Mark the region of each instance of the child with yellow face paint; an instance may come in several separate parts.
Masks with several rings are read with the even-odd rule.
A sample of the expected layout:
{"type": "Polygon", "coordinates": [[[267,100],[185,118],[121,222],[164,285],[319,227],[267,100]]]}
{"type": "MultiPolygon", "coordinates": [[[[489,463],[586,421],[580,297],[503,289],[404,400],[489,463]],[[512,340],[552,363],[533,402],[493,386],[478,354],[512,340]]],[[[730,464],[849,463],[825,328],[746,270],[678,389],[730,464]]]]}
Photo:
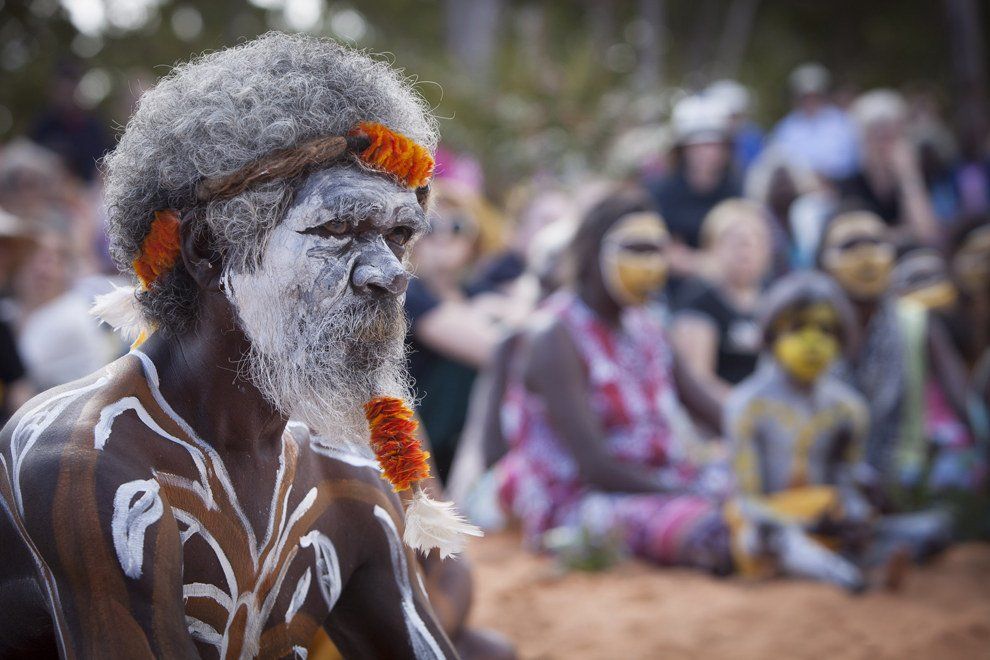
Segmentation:
{"type": "Polygon", "coordinates": [[[733,526],[733,545],[737,562],[745,573],[758,573],[766,567],[752,557],[753,538],[761,524],[776,523],[779,547],[777,563],[807,576],[834,582],[853,589],[864,586],[859,569],[803,533],[825,527],[845,532],[845,537],[831,538],[831,547],[861,533],[871,510],[853,482],[868,424],[866,404],[857,393],[826,372],[852,338],[852,313],[840,290],[826,277],[813,273],[796,273],[777,282],[763,299],[760,322],[763,331],[765,351],[759,369],[735,388],[727,403],[725,429],[730,440],[740,497],[727,506],[727,517],[733,526]]]}

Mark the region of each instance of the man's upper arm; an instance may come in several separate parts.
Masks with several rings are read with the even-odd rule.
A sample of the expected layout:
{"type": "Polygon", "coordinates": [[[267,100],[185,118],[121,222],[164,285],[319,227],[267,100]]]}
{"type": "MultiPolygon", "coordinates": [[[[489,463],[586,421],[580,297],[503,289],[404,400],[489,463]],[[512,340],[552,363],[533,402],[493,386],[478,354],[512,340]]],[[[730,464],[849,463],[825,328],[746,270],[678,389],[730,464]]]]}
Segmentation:
{"type": "Polygon", "coordinates": [[[111,455],[101,454],[98,466],[95,454],[64,452],[60,455],[46,454],[29,463],[21,477],[25,485],[23,525],[37,559],[48,568],[47,587],[61,644],[68,654],[81,657],[195,657],[196,650],[186,629],[183,608],[181,576],[181,543],[171,509],[158,488],[158,483],[145,472],[125,465],[111,455]]]}

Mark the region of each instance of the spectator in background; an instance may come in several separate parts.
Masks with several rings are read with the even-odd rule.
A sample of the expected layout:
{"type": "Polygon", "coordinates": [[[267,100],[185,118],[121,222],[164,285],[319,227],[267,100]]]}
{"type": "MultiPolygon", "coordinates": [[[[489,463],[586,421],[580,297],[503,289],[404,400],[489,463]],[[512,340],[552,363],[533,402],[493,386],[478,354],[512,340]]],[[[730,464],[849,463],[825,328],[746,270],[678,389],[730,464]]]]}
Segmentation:
{"type": "Polygon", "coordinates": [[[511,304],[502,294],[487,294],[470,297],[465,289],[470,273],[469,268],[482,254],[481,237],[477,209],[481,202],[473,192],[452,182],[438,181],[434,187],[430,233],[418,242],[412,256],[416,278],[411,281],[406,294],[405,307],[409,322],[410,369],[420,400],[418,411],[431,442],[440,477],[446,479],[465,419],[471,387],[477,370],[489,364],[493,350],[504,332],[500,324],[510,313],[511,304]]]}
{"type": "Polygon", "coordinates": [[[104,121],[79,104],[77,91],[81,77],[80,67],[75,62],[61,62],[50,80],[48,92],[49,106],[41,115],[30,132],[31,139],[61,156],[72,173],[83,181],[90,182],[96,177],[96,162],[112,147],[112,142],[106,131],[104,121]]]}
{"type": "Polygon", "coordinates": [[[860,135],[860,158],[858,171],[840,184],[841,195],[848,204],[854,204],[879,216],[885,223],[926,243],[936,242],[939,238],[939,227],[929,197],[922,170],[918,151],[907,137],[907,106],[900,94],[891,90],[878,89],[863,94],[853,104],[851,112],[860,135]]]}
{"type": "Polygon", "coordinates": [[[845,113],[829,101],[830,74],[821,64],[810,63],[798,67],[790,75],[789,82],[793,100],[793,111],[779,122],[772,132],[769,142],[783,153],[794,163],[809,168],[821,176],[831,180],[845,179],[855,172],[857,164],[857,144],[854,126],[845,113]]]}
{"type": "Polygon", "coordinates": [[[527,188],[517,188],[510,196],[507,212],[512,228],[507,247],[498,251],[488,250],[490,257],[480,264],[478,271],[467,287],[471,294],[503,291],[523,274],[526,266],[526,254],[536,234],[544,227],[563,218],[570,218],[574,212],[574,202],[560,189],[551,185],[535,185],[527,188]]]}
{"type": "Polygon", "coordinates": [[[740,175],[744,175],[763,149],[764,133],[751,118],[751,94],[746,87],[734,80],[726,79],[714,82],[705,90],[704,95],[716,99],[726,107],[728,114],[729,132],[732,137],[734,166],[740,175]]]}
{"type": "Polygon", "coordinates": [[[720,201],[740,195],[740,187],[732,171],[732,149],[726,108],[718,99],[700,96],[694,96],[683,99],[675,106],[671,120],[675,136],[675,145],[673,155],[673,172],[647,186],[669,229],[672,240],[669,256],[672,274],[676,276],[670,283],[671,295],[675,295],[681,278],[700,273],[703,266],[699,251],[701,227],[704,218],[720,201]]]}
{"type": "Polygon", "coordinates": [[[671,355],[662,328],[643,307],[664,278],[669,238],[663,223],[643,194],[622,192],[607,196],[587,213],[571,244],[569,256],[575,265],[574,290],[563,290],[544,301],[538,323],[514,355],[502,408],[503,430],[511,450],[496,467],[503,504],[521,520],[529,544],[540,545],[543,533],[557,526],[608,536],[617,535],[634,553],[660,563],[688,565],[725,573],[731,568],[728,533],[716,494],[706,489],[688,451],[693,439],[677,394],[718,427],[720,408],[671,355]]]}
{"type": "MultiPolygon", "coordinates": [[[[770,221],[768,225],[772,238],[772,255],[773,265],[771,273],[774,278],[811,264],[811,259],[802,259],[793,222],[800,214],[792,214],[792,209],[796,201],[805,196],[819,194],[822,188],[819,180],[811,170],[789,160],[777,149],[765,149],[747,173],[744,188],[745,196],[761,205],[766,210],[770,221]]],[[[820,227],[816,227],[811,233],[817,238],[820,233],[820,227]]],[[[806,249],[813,256],[814,249],[806,249]]]]}
{"type": "Polygon", "coordinates": [[[825,229],[818,263],[835,279],[853,303],[862,339],[857,349],[839,366],[838,373],[863,394],[870,408],[871,426],[865,449],[865,458],[878,472],[888,495],[901,506],[912,507],[925,503],[935,490],[972,487],[979,472],[959,469],[971,447],[966,400],[966,371],[943,326],[924,307],[900,301],[888,293],[895,253],[883,220],[868,212],[848,212],[835,217],[825,229]]]}
{"type": "Polygon", "coordinates": [[[960,301],[950,322],[954,342],[969,367],[973,368],[990,345],[990,218],[983,216],[964,222],[956,231],[950,241],[950,274],[959,292],[960,301]]]}
{"type": "Polygon", "coordinates": [[[12,413],[30,398],[33,392],[25,377],[26,373],[17,343],[14,324],[16,308],[11,304],[7,297],[10,291],[12,279],[25,255],[30,252],[32,244],[26,233],[22,222],[19,218],[0,209],[0,424],[6,423],[12,413]]]}
{"type": "Polygon", "coordinates": [[[671,336],[675,350],[688,368],[724,402],[731,389],[754,371],[761,345],[760,331],[755,319],[755,310],[769,269],[771,242],[764,210],[757,203],[742,199],[729,199],[716,206],[707,216],[702,227],[702,245],[708,260],[708,280],[696,279],[684,284],[678,303],[671,336]]]}
{"type": "Polygon", "coordinates": [[[64,232],[44,229],[37,234],[34,247],[14,278],[14,293],[17,306],[17,331],[19,348],[33,392],[39,392],[80,378],[102,367],[120,354],[120,345],[113,335],[100,329],[98,322],[89,314],[93,294],[99,292],[87,288],[88,281],[78,279],[76,252],[64,232]]]}

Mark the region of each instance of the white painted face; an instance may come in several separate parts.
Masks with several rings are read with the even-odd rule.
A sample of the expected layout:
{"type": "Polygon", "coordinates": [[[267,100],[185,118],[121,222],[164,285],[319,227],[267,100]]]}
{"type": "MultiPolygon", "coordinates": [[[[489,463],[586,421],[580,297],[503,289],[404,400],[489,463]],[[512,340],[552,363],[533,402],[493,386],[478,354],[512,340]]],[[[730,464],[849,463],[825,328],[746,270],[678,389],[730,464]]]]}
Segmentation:
{"type": "Polygon", "coordinates": [[[367,400],[377,395],[406,396],[408,392],[404,351],[405,323],[402,304],[408,277],[407,250],[428,224],[414,192],[401,187],[384,176],[341,165],[311,174],[300,188],[283,221],[268,234],[259,266],[251,272],[227,272],[226,289],[252,346],[246,362],[252,380],[282,411],[316,430],[334,444],[365,442],[366,430],[362,407],[367,400]]]}

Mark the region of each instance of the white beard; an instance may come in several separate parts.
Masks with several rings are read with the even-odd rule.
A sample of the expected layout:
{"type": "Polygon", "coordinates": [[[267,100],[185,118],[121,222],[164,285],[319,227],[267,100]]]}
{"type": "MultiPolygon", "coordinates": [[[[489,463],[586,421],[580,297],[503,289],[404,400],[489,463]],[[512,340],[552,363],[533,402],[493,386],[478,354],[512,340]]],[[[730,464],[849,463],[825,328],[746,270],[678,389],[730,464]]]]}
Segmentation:
{"type": "Polygon", "coordinates": [[[286,290],[271,277],[258,272],[250,274],[231,274],[226,280],[227,294],[237,310],[241,325],[252,345],[241,366],[243,374],[285,415],[310,427],[323,443],[335,448],[369,455],[368,430],[362,407],[374,396],[394,396],[409,400],[411,390],[407,373],[404,342],[406,325],[401,298],[369,298],[348,292],[335,300],[332,305],[308,301],[296,290],[286,290]]]}

